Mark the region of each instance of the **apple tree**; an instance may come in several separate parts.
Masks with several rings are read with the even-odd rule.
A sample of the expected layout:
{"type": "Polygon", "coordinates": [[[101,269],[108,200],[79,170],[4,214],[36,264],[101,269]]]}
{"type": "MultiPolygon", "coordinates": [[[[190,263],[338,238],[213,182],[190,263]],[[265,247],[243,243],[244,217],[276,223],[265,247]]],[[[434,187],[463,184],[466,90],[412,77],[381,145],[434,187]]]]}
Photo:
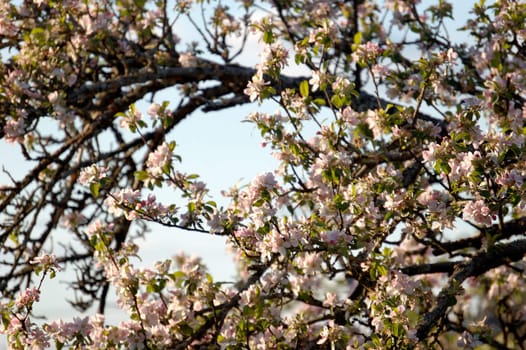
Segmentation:
{"type": "Polygon", "coordinates": [[[2,57],[0,83],[0,138],[23,156],[30,168],[20,177],[7,167],[0,194],[0,277],[2,329],[12,349],[76,348],[87,349],[310,349],[420,349],[439,348],[526,349],[526,237],[526,150],[526,3],[519,1],[472,1],[468,18],[457,18],[455,4],[444,1],[389,0],[321,1],[272,0],[268,1],[130,0],[64,1],[28,0],[0,3],[0,44],[2,57]],[[229,205],[218,206],[199,177],[178,171],[179,154],[171,133],[183,119],[199,112],[213,113],[249,103],[254,111],[245,117],[261,132],[262,143],[280,163],[246,184],[222,191],[229,205]],[[199,258],[179,254],[147,268],[136,265],[141,252],[130,227],[153,231],[162,225],[178,230],[224,236],[237,264],[238,278],[228,283],[215,281],[199,258]],[[60,276],[61,268],[76,270],[77,278],[69,283],[78,295],[72,306],[83,311],[96,302],[99,313],[70,321],[34,320],[32,310],[48,277],[60,276]],[[103,313],[111,285],[116,292],[119,305],[129,318],[118,325],[106,323],[103,313]],[[241,59],[254,39],[261,45],[260,62],[247,62],[241,59]],[[153,193],[171,190],[179,202],[163,203],[153,193]],[[159,100],[158,93],[169,88],[174,90],[172,101],[159,100]],[[182,24],[195,34],[192,40],[178,34],[182,24]],[[70,240],[53,243],[58,231],[67,231],[70,240]],[[272,113],[262,106],[275,105],[272,113]]]}

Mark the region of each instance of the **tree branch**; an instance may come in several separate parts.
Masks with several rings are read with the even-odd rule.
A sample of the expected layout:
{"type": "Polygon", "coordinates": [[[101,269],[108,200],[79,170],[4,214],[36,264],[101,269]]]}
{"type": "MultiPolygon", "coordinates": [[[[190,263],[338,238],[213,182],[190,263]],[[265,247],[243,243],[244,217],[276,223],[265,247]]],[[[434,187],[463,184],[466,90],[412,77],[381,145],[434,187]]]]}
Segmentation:
{"type": "Polygon", "coordinates": [[[417,328],[417,337],[421,340],[425,339],[431,330],[445,315],[448,308],[456,303],[456,295],[460,292],[461,284],[469,277],[478,276],[492,269],[502,265],[517,261],[522,259],[526,253],[526,238],[508,243],[498,244],[488,249],[487,251],[481,252],[469,260],[458,264],[454,270],[455,271],[449,279],[447,286],[440,293],[437,299],[437,304],[433,310],[426,314],[420,322],[417,328]]]}
{"type": "Polygon", "coordinates": [[[401,272],[407,275],[411,276],[424,274],[441,273],[446,273],[451,274],[455,269],[455,267],[461,262],[453,262],[447,261],[449,262],[442,262],[425,264],[421,264],[404,267],[400,269],[401,272]]]}

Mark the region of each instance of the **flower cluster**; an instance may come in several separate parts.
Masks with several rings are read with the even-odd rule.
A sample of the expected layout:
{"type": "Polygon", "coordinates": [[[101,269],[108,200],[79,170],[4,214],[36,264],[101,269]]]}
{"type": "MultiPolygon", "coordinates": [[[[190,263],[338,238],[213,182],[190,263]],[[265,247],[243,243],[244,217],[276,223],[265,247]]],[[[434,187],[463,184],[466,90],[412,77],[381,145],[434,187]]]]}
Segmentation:
{"type": "Polygon", "coordinates": [[[367,42],[368,43],[358,45],[356,46],[352,55],[354,62],[358,63],[365,66],[370,65],[374,65],[377,59],[382,52],[382,50],[377,43],[367,42]]]}
{"type": "Polygon", "coordinates": [[[138,129],[147,125],[143,120],[143,116],[142,112],[135,107],[136,106],[132,104],[126,113],[118,113],[117,116],[120,117],[119,123],[120,127],[134,132],[138,129]]]}
{"type": "Polygon", "coordinates": [[[79,178],[79,183],[86,186],[96,183],[106,178],[108,172],[108,168],[102,166],[92,165],[81,170],[79,178]]]}
{"type": "Polygon", "coordinates": [[[445,215],[448,203],[451,199],[447,192],[437,190],[430,187],[425,190],[418,198],[419,203],[426,207],[432,213],[436,213],[440,215],[445,215]]]}
{"type": "Polygon", "coordinates": [[[496,213],[488,207],[484,200],[477,200],[475,201],[469,201],[465,206],[463,210],[463,218],[467,220],[472,220],[476,223],[486,226],[490,226],[495,218],[496,220],[496,213]]]}
{"type": "Polygon", "coordinates": [[[247,87],[244,91],[245,94],[249,96],[251,102],[255,101],[256,99],[261,102],[265,95],[266,90],[268,85],[270,85],[270,82],[264,80],[263,73],[258,71],[252,78],[252,81],[248,83],[247,87]]]}
{"type": "Polygon", "coordinates": [[[23,117],[18,117],[20,118],[8,120],[4,127],[4,132],[6,136],[6,142],[10,143],[21,142],[24,140],[23,136],[25,133],[25,122],[23,117]]]}
{"type": "Polygon", "coordinates": [[[151,194],[145,199],[143,201],[140,191],[134,191],[126,189],[110,194],[105,201],[105,203],[108,208],[108,212],[116,216],[124,215],[129,221],[138,218],[156,218],[161,217],[167,213],[168,209],[162,204],[157,202],[155,196],[151,194]]]}
{"type": "Polygon", "coordinates": [[[168,172],[169,167],[170,168],[172,157],[172,151],[173,147],[170,147],[165,141],[153,152],[149,154],[146,164],[148,173],[153,177],[157,177],[168,172]]]}

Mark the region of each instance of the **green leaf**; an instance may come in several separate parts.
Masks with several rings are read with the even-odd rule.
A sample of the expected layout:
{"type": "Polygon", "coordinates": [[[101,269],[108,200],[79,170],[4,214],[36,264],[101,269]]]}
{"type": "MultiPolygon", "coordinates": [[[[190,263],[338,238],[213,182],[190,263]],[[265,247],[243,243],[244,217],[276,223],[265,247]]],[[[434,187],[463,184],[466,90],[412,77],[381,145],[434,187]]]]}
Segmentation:
{"type": "Polygon", "coordinates": [[[387,276],[387,274],[388,272],[386,267],[382,265],[378,265],[377,268],[377,270],[381,276],[387,276]]]}
{"type": "Polygon", "coordinates": [[[380,348],[382,345],[382,344],[381,340],[379,336],[375,334],[372,334],[371,337],[371,339],[374,345],[380,348]]]}
{"type": "Polygon", "coordinates": [[[362,42],[362,32],[358,32],[354,35],[353,40],[354,44],[358,45],[359,44],[362,42]]]}
{"type": "Polygon", "coordinates": [[[95,182],[90,184],[90,191],[92,195],[96,198],[98,198],[99,194],[100,187],[100,183],[99,182],[95,182]]]}
{"type": "Polygon", "coordinates": [[[377,272],[375,268],[373,266],[372,269],[371,267],[369,271],[369,275],[371,279],[371,280],[376,281],[377,277],[377,272]]]}
{"type": "Polygon", "coordinates": [[[392,325],[392,327],[393,335],[398,338],[403,335],[404,331],[401,325],[402,324],[396,323],[392,325]]]}
{"type": "Polygon", "coordinates": [[[163,170],[162,168],[164,174],[169,175],[170,175],[171,171],[171,162],[168,162],[164,165],[163,170]]]}
{"type": "Polygon", "coordinates": [[[12,231],[9,235],[9,239],[15,244],[18,245],[19,243],[18,236],[16,232],[12,231]]]}
{"type": "Polygon", "coordinates": [[[257,200],[253,202],[252,206],[257,208],[262,206],[265,202],[265,200],[261,198],[257,199],[257,200]]]}
{"type": "Polygon", "coordinates": [[[187,275],[183,272],[181,271],[177,271],[173,273],[169,276],[175,281],[180,280],[182,281],[186,276],[187,275]]]}
{"type": "Polygon", "coordinates": [[[148,178],[148,174],[147,171],[137,171],[134,173],[134,177],[139,181],[143,181],[147,179],[148,178]]]}
{"type": "Polygon", "coordinates": [[[305,62],[305,56],[301,54],[296,54],[295,57],[295,63],[299,65],[300,64],[305,62]]]}
{"type": "Polygon", "coordinates": [[[211,274],[207,273],[205,275],[209,283],[213,283],[213,278],[211,274]]]}
{"type": "Polygon", "coordinates": [[[304,98],[309,96],[309,85],[307,80],[303,80],[300,84],[300,93],[303,98],[304,96],[304,98]]]}
{"type": "Polygon", "coordinates": [[[342,107],[345,101],[346,100],[338,95],[333,95],[331,99],[331,103],[335,106],[336,109],[338,109],[342,107]]]}
{"type": "Polygon", "coordinates": [[[273,33],[270,31],[266,31],[263,35],[263,40],[266,44],[270,44],[273,43],[274,39],[273,33]]]}
{"type": "MultiPolygon", "coordinates": [[[[313,103],[318,106],[325,106],[326,104],[325,100],[321,98],[317,98],[313,100],[313,103]]],[[[323,89],[322,90],[323,92],[323,89]]]]}
{"type": "Polygon", "coordinates": [[[276,90],[272,87],[271,86],[267,86],[267,87],[263,89],[260,95],[260,96],[261,99],[265,99],[270,97],[276,94],[276,90]]]}
{"type": "Polygon", "coordinates": [[[141,9],[143,9],[145,7],[146,1],[147,0],[134,0],[134,5],[141,9]]]}
{"type": "Polygon", "coordinates": [[[39,44],[44,44],[47,39],[48,35],[45,29],[36,27],[38,28],[35,28],[31,31],[30,36],[31,41],[33,41],[39,44]]]}
{"type": "Polygon", "coordinates": [[[336,209],[338,209],[340,211],[344,211],[348,209],[350,205],[351,204],[347,202],[342,194],[336,194],[334,198],[334,202],[336,209]]]}

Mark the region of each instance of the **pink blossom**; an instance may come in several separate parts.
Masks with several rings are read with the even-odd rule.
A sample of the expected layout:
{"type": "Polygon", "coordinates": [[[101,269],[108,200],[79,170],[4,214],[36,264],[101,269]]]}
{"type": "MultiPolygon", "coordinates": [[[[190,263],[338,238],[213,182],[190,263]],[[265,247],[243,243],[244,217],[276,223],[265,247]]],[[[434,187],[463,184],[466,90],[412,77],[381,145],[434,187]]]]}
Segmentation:
{"type": "Polygon", "coordinates": [[[338,116],[340,116],[345,122],[351,126],[355,126],[359,124],[360,120],[360,114],[352,109],[352,108],[348,106],[348,107],[344,108],[341,112],[338,112],[338,116]]]}
{"type": "Polygon", "coordinates": [[[334,82],[332,83],[332,87],[336,95],[337,94],[344,94],[347,92],[345,91],[350,85],[351,87],[351,83],[350,80],[344,77],[338,76],[334,82]]]}
{"type": "Polygon", "coordinates": [[[481,224],[486,226],[490,226],[492,222],[494,215],[492,211],[483,200],[477,200],[475,201],[469,201],[466,205],[463,210],[463,218],[466,220],[474,220],[476,224],[481,224]]]}
{"type": "Polygon", "coordinates": [[[256,188],[271,190],[276,187],[277,183],[275,179],[274,174],[268,172],[266,173],[257,175],[253,180],[251,186],[251,187],[256,188]]]}
{"type": "Polygon", "coordinates": [[[46,0],[33,0],[33,3],[37,5],[39,7],[46,2],[44,1],[46,0]]]}
{"type": "Polygon", "coordinates": [[[58,91],[55,91],[48,94],[48,98],[49,102],[53,105],[56,105],[58,103],[59,99],[59,95],[58,91]]]}
{"type": "Polygon", "coordinates": [[[139,305],[139,310],[141,314],[143,322],[151,326],[155,326],[159,324],[159,319],[160,315],[164,315],[166,312],[166,306],[161,300],[157,299],[150,299],[148,293],[142,293],[136,297],[139,305]]]}
{"type": "Polygon", "coordinates": [[[38,302],[39,300],[40,294],[40,290],[35,287],[30,287],[21,292],[17,297],[15,302],[18,308],[27,307],[31,306],[34,302],[38,302]]]}
{"type": "Polygon", "coordinates": [[[500,176],[499,175],[495,181],[495,182],[503,186],[511,186],[516,185],[519,187],[521,187],[524,181],[524,177],[525,177],[520,171],[516,169],[511,169],[513,170],[505,170],[500,176]]]}
{"type": "Polygon", "coordinates": [[[23,329],[24,326],[28,327],[27,326],[28,321],[27,319],[25,324],[22,323],[20,319],[16,317],[12,317],[10,320],[6,330],[2,330],[2,332],[4,332],[10,335],[14,334],[18,332],[23,329]]]}
{"type": "Polygon", "coordinates": [[[306,253],[302,256],[298,256],[296,259],[298,266],[303,269],[306,274],[312,273],[317,270],[322,262],[322,260],[319,254],[315,252],[308,252],[310,253],[306,253]]]}
{"type": "Polygon", "coordinates": [[[108,208],[108,212],[109,212],[116,216],[124,215],[126,219],[131,220],[141,217],[150,219],[159,217],[164,215],[169,211],[166,207],[156,201],[156,197],[152,194],[148,195],[147,200],[142,200],[140,191],[136,190],[125,189],[112,193],[104,202],[108,208]]]}
{"type": "Polygon", "coordinates": [[[333,230],[329,231],[325,231],[320,234],[320,237],[322,240],[324,242],[332,245],[337,244],[344,235],[341,231],[333,230]]]}
{"type": "Polygon", "coordinates": [[[310,80],[309,79],[309,84],[311,84],[313,92],[317,91],[320,87],[321,86],[327,82],[326,68],[322,68],[321,70],[316,70],[312,72],[312,76],[310,80]]]}
{"type": "Polygon", "coordinates": [[[157,177],[165,173],[165,168],[171,164],[172,155],[172,151],[166,142],[163,142],[155,151],[149,154],[146,164],[148,173],[153,177],[157,177]]]}
{"type": "Polygon", "coordinates": [[[5,139],[7,143],[21,142],[24,140],[23,136],[25,133],[25,119],[20,117],[16,119],[11,119],[7,121],[7,122],[4,126],[5,139]]]}
{"type": "Polygon", "coordinates": [[[141,196],[140,191],[134,191],[130,189],[125,189],[114,193],[106,199],[104,203],[108,206],[108,210],[112,215],[118,216],[122,215],[124,206],[126,214],[140,201],[141,196]]]}
{"type": "Polygon", "coordinates": [[[111,16],[109,13],[100,11],[96,13],[90,13],[83,15],[79,18],[79,23],[84,30],[84,35],[88,36],[98,31],[103,28],[107,28],[108,27],[111,16]]]}
{"type": "Polygon", "coordinates": [[[210,233],[213,234],[222,233],[224,230],[223,224],[227,218],[225,214],[215,211],[217,212],[212,213],[210,218],[207,222],[210,228],[210,233]]]}
{"type": "Polygon", "coordinates": [[[384,320],[382,315],[375,315],[375,317],[373,317],[371,321],[371,325],[373,325],[376,332],[382,332],[382,331],[384,328],[384,320]]]}
{"type": "Polygon", "coordinates": [[[371,71],[373,75],[374,75],[376,79],[382,79],[388,76],[391,72],[391,71],[387,66],[380,64],[376,64],[372,66],[371,71]]]}
{"type": "Polygon", "coordinates": [[[287,249],[289,246],[282,235],[274,230],[265,236],[258,246],[261,253],[262,259],[264,261],[268,261],[271,259],[272,255],[278,253],[284,257],[287,253],[287,249]]]}
{"type": "Polygon", "coordinates": [[[441,146],[436,143],[432,142],[428,144],[427,149],[422,152],[423,160],[426,162],[434,162],[437,158],[438,151],[439,151],[441,146]]]}
{"type": "Polygon", "coordinates": [[[122,115],[120,119],[119,124],[122,128],[127,129],[133,131],[136,129],[139,124],[138,122],[142,120],[142,113],[133,106],[132,106],[128,112],[124,115],[122,115]]]}
{"type": "Polygon", "coordinates": [[[161,109],[161,106],[157,103],[153,103],[148,107],[147,112],[148,116],[149,116],[153,119],[157,118],[158,114],[161,109]]]}
{"type": "Polygon", "coordinates": [[[82,169],[78,180],[80,184],[85,185],[89,185],[105,178],[108,171],[109,170],[105,167],[94,165],[82,169]]]}
{"type": "Polygon", "coordinates": [[[459,154],[456,159],[451,159],[447,162],[451,169],[450,173],[449,173],[451,180],[455,181],[463,177],[467,177],[473,170],[473,161],[481,158],[481,155],[479,151],[471,152],[463,153],[459,154]]]}
{"type": "Polygon", "coordinates": [[[455,64],[458,57],[458,54],[451,48],[448,49],[448,50],[439,54],[439,57],[446,63],[454,65],[455,64]]]}
{"type": "Polygon", "coordinates": [[[74,229],[83,224],[86,223],[86,218],[82,213],[76,212],[67,212],[63,217],[61,221],[61,225],[66,228],[69,229],[74,229]]]}
{"type": "Polygon", "coordinates": [[[240,301],[240,305],[242,306],[246,306],[246,305],[250,306],[254,305],[260,292],[258,287],[255,285],[251,285],[248,289],[241,293],[240,297],[241,297],[240,301]]]}
{"type": "Polygon", "coordinates": [[[42,350],[49,349],[50,346],[49,337],[42,329],[33,327],[29,330],[28,337],[25,342],[25,344],[27,349],[36,350],[42,350]]]}
{"type": "Polygon", "coordinates": [[[422,205],[426,207],[430,212],[435,213],[440,213],[444,214],[446,209],[447,202],[450,200],[449,196],[446,192],[437,190],[432,188],[433,187],[428,187],[425,192],[421,193],[418,198],[418,202],[422,205]]]}
{"type": "Polygon", "coordinates": [[[86,234],[90,237],[95,236],[93,235],[98,235],[102,234],[106,232],[111,232],[113,229],[113,224],[106,224],[99,220],[97,220],[90,224],[86,230],[86,234]]]}
{"type": "Polygon", "coordinates": [[[271,45],[266,45],[263,52],[262,61],[261,65],[259,67],[262,72],[265,73],[273,69],[279,69],[284,68],[287,63],[288,55],[288,51],[280,44],[275,43],[271,45]]]}
{"type": "Polygon", "coordinates": [[[319,345],[338,339],[341,327],[336,324],[335,324],[334,320],[330,319],[327,323],[322,329],[320,333],[320,338],[317,343],[319,345]]]}
{"type": "Polygon", "coordinates": [[[365,44],[359,44],[353,53],[352,56],[354,62],[363,62],[369,64],[374,64],[377,58],[382,52],[382,50],[377,43],[373,42],[368,42],[365,44]]]}
{"type": "Polygon", "coordinates": [[[59,270],[61,270],[61,268],[58,264],[56,260],[56,258],[54,254],[50,254],[42,253],[41,255],[34,258],[29,262],[32,264],[40,265],[44,270],[51,268],[59,270]]]}
{"type": "Polygon", "coordinates": [[[167,214],[168,210],[164,205],[156,201],[156,196],[152,194],[149,194],[146,200],[142,200],[138,203],[136,203],[135,210],[142,212],[149,217],[158,217],[167,214]]]}
{"type": "Polygon", "coordinates": [[[85,14],[78,19],[79,23],[84,30],[85,34],[88,35],[92,34],[94,32],[95,28],[94,23],[90,14],[85,14]]]}
{"type": "Polygon", "coordinates": [[[247,88],[244,89],[244,94],[249,96],[251,102],[255,101],[257,98],[261,103],[262,97],[261,99],[261,94],[266,86],[270,84],[270,82],[268,82],[264,81],[262,72],[258,72],[252,77],[252,81],[248,83],[247,88]]]}
{"type": "Polygon", "coordinates": [[[386,194],[385,197],[384,208],[395,211],[399,210],[403,208],[406,202],[406,197],[405,199],[404,191],[399,191],[390,194],[386,194]]]}
{"type": "Polygon", "coordinates": [[[413,280],[408,276],[396,270],[390,272],[390,277],[381,277],[387,284],[385,291],[390,295],[398,295],[403,294],[405,298],[405,296],[411,295],[416,292],[419,285],[419,282],[413,280]]]}
{"type": "Polygon", "coordinates": [[[326,292],[325,296],[325,300],[323,301],[323,305],[327,307],[334,307],[339,303],[338,296],[334,293],[330,292],[326,292]]]}

